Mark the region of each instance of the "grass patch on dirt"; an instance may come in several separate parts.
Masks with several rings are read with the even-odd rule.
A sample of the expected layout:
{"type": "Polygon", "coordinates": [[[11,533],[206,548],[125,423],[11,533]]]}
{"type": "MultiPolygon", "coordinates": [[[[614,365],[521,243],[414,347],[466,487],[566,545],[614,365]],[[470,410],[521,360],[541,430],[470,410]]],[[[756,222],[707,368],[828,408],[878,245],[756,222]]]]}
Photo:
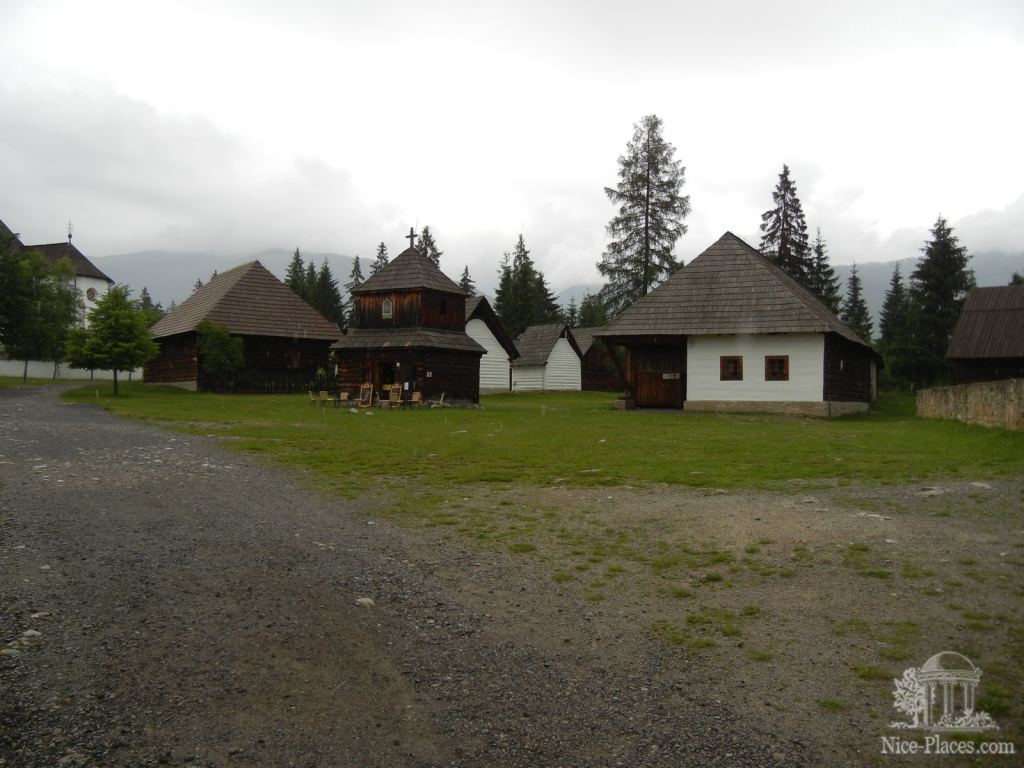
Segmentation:
{"type": "Polygon", "coordinates": [[[937,477],[978,479],[1024,472],[1024,435],[943,421],[918,419],[909,414],[908,395],[884,394],[870,413],[833,420],[760,415],[716,415],[613,410],[613,395],[602,393],[558,393],[482,396],[480,409],[458,408],[356,412],[310,404],[307,395],[221,395],[123,382],[121,396],[114,398],[110,383],[96,382],[64,395],[69,402],[98,403],[120,415],[161,422],[185,431],[231,438],[230,447],[268,457],[276,462],[311,469],[337,487],[368,488],[381,477],[401,477],[432,485],[476,482],[592,486],[645,482],[716,488],[780,488],[793,479],[893,483],[937,477]],[[573,435],[571,440],[552,439],[552,435],[573,435]]]}

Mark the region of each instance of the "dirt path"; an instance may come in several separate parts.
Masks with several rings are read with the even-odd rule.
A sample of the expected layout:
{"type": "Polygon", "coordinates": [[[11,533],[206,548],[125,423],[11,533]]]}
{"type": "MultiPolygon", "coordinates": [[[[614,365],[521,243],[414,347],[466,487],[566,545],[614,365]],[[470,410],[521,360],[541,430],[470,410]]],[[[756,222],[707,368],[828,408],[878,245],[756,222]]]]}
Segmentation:
{"type": "Polygon", "coordinates": [[[185,437],[113,418],[96,408],[60,404],[52,390],[0,390],[0,643],[14,643],[0,661],[0,766],[126,766],[194,764],[208,766],[560,766],[813,765],[821,762],[806,745],[750,725],[725,702],[716,701],[707,671],[660,646],[645,628],[557,598],[557,585],[521,571],[513,557],[485,555],[371,519],[351,503],[325,500],[302,490],[288,477],[218,448],[211,439],[185,437]]]}

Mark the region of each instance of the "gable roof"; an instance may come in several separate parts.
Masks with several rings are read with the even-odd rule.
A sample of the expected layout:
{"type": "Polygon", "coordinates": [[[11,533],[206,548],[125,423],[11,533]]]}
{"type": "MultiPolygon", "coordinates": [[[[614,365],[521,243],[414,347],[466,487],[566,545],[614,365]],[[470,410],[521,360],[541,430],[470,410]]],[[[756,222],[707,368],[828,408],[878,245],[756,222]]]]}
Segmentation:
{"type": "Polygon", "coordinates": [[[571,332],[566,325],[557,323],[531,326],[525,329],[514,342],[521,356],[511,364],[515,366],[526,365],[544,365],[557,341],[564,335],[576,353],[582,358],[580,350],[571,332]]]}
{"type": "Polygon", "coordinates": [[[617,337],[665,335],[719,335],[773,333],[834,333],[871,349],[857,334],[843,323],[809,292],[748,244],[727,231],[721,238],[684,267],[679,268],[661,285],[627,309],[595,335],[617,337]]]}
{"type": "Polygon", "coordinates": [[[592,327],[582,327],[572,328],[572,334],[577,343],[582,356],[586,355],[593,343],[596,334],[604,330],[602,326],[594,326],[592,327]]]}
{"type": "Polygon", "coordinates": [[[241,335],[315,339],[334,341],[342,335],[340,329],[317,312],[257,261],[253,261],[219,274],[197,290],[187,299],[152,327],[153,338],[159,338],[196,330],[204,320],[226,326],[234,334],[241,335]]]}
{"type": "Polygon", "coordinates": [[[363,282],[359,287],[351,292],[355,295],[366,293],[414,289],[426,289],[458,294],[462,296],[469,294],[449,278],[426,256],[416,248],[410,247],[390,261],[386,266],[363,282]]]}
{"type": "Polygon", "coordinates": [[[947,358],[1013,358],[1024,357],[1024,285],[1005,286],[976,288],[967,296],[953,333],[947,354],[947,358]]]}
{"type": "Polygon", "coordinates": [[[69,259],[77,276],[93,278],[103,280],[111,284],[115,282],[97,267],[69,241],[55,243],[25,246],[25,250],[39,252],[53,264],[65,257],[69,259]]]}
{"type": "Polygon", "coordinates": [[[465,315],[466,323],[473,319],[478,319],[485,323],[501,346],[508,354],[510,360],[518,358],[519,352],[514,342],[507,332],[485,296],[469,296],[466,300],[466,308],[465,315]]]}

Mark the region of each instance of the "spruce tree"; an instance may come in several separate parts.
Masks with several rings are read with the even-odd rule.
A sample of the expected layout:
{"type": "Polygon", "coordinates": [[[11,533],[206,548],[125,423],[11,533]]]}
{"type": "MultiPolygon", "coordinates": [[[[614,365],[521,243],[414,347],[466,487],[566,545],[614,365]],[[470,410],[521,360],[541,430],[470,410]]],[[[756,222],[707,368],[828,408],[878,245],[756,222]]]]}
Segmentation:
{"type": "Polygon", "coordinates": [[[563,312],[562,321],[571,328],[579,327],[579,309],[575,297],[576,296],[571,297],[568,305],[563,312]]]}
{"type": "Polygon", "coordinates": [[[790,178],[788,165],[784,165],[777,185],[772,194],[774,206],[762,215],[760,252],[805,287],[812,290],[810,284],[811,261],[806,222],[795,184],[790,178]]]}
{"type": "Polygon", "coordinates": [[[460,287],[470,295],[475,295],[475,284],[470,275],[468,265],[466,265],[460,279],[459,283],[460,287]]]}
{"type": "Polygon", "coordinates": [[[285,284],[297,294],[302,296],[306,277],[306,273],[304,263],[299,248],[296,247],[286,272],[285,284]]]}
{"type": "Polygon", "coordinates": [[[832,313],[837,314],[840,308],[840,300],[839,281],[829,261],[825,242],[822,237],[820,227],[818,227],[810,261],[809,280],[808,288],[832,313]]]}
{"type": "Polygon", "coordinates": [[[542,273],[536,269],[525,245],[524,239],[521,233],[511,254],[505,253],[495,303],[495,310],[506,329],[514,338],[531,325],[554,322],[559,319],[560,311],[542,273]]]}
{"type": "Polygon", "coordinates": [[[1023,274],[1014,271],[1008,284],[1011,285],[1024,285],[1024,274],[1023,274]]]}
{"type": "Polygon", "coordinates": [[[677,265],[673,251],[675,243],[688,230],[683,221],[690,211],[689,197],[681,194],[686,169],[674,158],[675,148],[662,137],[662,120],[652,113],[635,124],[633,138],[627,145],[626,153],[619,157],[619,182],[615,188],[606,187],[605,192],[610,201],[620,207],[605,229],[612,239],[597,266],[608,281],[603,291],[608,310],[615,315],[649,292],[672,273],[677,265]]]}
{"type": "Polygon", "coordinates": [[[851,267],[851,273],[847,282],[847,293],[840,311],[840,318],[849,328],[855,332],[867,343],[871,342],[873,324],[865,301],[862,294],[862,285],[855,263],[851,267]]]}
{"type": "Polygon", "coordinates": [[[931,384],[944,380],[947,374],[945,355],[965,297],[975,284],[973,272],[966,267],[970,258],[965,248],[960,246],[946,220],[940,215],[931,231],[932,240],[927,242],[922,250],[924,255],[918,262],[910,278],[910,301],[911,305],[910,324],[913,336],[912,376],[916,384],[931,384]]]}
{"type": "Polygon", "coordinates": [[[879,318],[879,349],[886,363],[886,367],[893,379],[903,382],[906,378],[911,336],[909,327],[910,309],[909,293],[903,283],[898,262],[894,268],[888,289],[885,295],[879,318]]]}
{"type": "Polygon", "coordinates": [[[360,287],[364,280],[361,269],[360,260],[360,256],[356,255],[349,276],[349,282],[344,286],[349,295],[349,302],[347,322],[349,326],[356,327],[357,323],[357,318],[356,303],[352,293],[360,287]]]}
{"type": "Polygon", "coordinates": [[[581,303],[579,323],[580,327],[598,327],[606,325],[608,321],[608,313],[603,303],[598,295],[586,293],[581,303]]]}
{"type": "Polygon", "coordinates": [[[438,248],[429,226],[424,226],[419,237],[418,249],[436,265],[439,266],[440,257],[444,254],[438,248]]]}
{"type": "Polygon", "coordinates": [[[316,303],[314,307],[326,318],[332,322],[340,325],[344,322],[345,310],[338,284],[334,277],[325,256],[317,275],[316,293],[316,303]]]}
{"type": "Polygon", "coordinates": [[[385,243],[382,240],[377,247],[376,258],[370,267],[370,276],[372,276],[388,265],[389,261],[388,254],[388,249],[385,243]]]}

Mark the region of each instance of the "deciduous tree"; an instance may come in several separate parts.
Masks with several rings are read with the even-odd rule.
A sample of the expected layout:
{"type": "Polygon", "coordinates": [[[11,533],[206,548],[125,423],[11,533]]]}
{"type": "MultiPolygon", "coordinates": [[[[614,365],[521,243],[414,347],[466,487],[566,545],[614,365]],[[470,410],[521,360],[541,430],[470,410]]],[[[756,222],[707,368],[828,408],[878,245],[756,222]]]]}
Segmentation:
{"type": "Polygon", "coordinates": [[[244,361],[244,342],[240,337],[232,336],[229,329],[222,325],[204,321],[198,327],[198,347],[200,368],[203,373],[215,380],[220,380],[243,367],[244,361]]]}
{"type": "Polygon", "coordinates": [[[116,285],[105,294],[90,311],[88,317],[89,323],[86,331],[73,337],[74,349],[67,355],[75,367],[84,367],[78,364],[86,360],[91,364],[87,367],[114,371],[114,396],[119,394],[118,372],[126,370],[132,370],[140,366],[157,354],[158,348],[151,335],[143,315],[135,309],[129,298],[129,291],[126,286],[116,285]]]}
{"type": "Polygon", "coordinates": [[[602,291],[605,304],[611,314],[616,314],[650,291],[671,274],[677,265],[673,251],[675,243],[688,230],[683,221],[690,211],[689,197],[681,194],[686,169],[674,158],[675,148],[662,137],[662,120],[652,113],[634,125],[634,133],[624,155],[619,157],[619,182],[615,188],[606,187],[605,192],[611,202],[618,205],[618,213],[607,225],[607,234],[613,239],[597,266],[608,282],[602,291]]]}

